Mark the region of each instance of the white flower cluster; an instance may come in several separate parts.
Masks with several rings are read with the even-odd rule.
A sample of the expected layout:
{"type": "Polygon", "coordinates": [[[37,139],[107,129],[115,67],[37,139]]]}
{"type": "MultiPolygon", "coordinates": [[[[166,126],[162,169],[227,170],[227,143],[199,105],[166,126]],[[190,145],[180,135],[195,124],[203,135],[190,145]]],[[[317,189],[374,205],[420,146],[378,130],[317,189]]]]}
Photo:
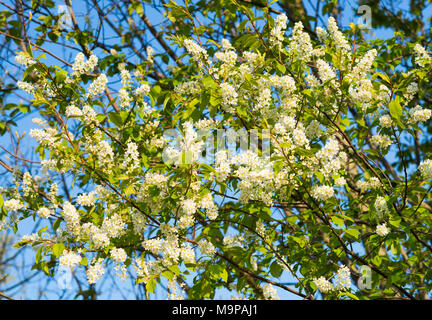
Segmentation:
{"type": "Polygon", "coordinates": [[[85,124],[92,126],[93,125],[98,125],[99,123],[99,121],[97,119],[97,114],[94,109],[90,106],[88,105],[84,105],[82,112],[85,124]]]}
{"type": "Polygon", "coordinates": [[[219,51],[215,53],[214,58],[222,62],[222,64],[218,73],[219,77],[224,77],[228,76],[230,72],[236,64],[238,57],[231,44],[227,39],[223,39],[222,42],[222,46],[224,50],[225,51],[219,51]]]}
{"type": "Polygon", "coordinates": [[[15,212],[21,209],[25,208],[26,205],[19,200],[17,199],[12,199],[4,201],[3,205],[4,209],[8,212],[15,212]]]}
{"type": "Polygon", "coordinates": [[[131,76],[128,70],[124,68],[121,71],[120,75],[121,79],[121,83],[125,86],[128,86],[131,82],[131,76]]]}
{"type": "Polygon", "coordinates": [[[62,254],[59,258],[59,262],[60,266],[72,268],[80,264],[82,259],[81,255],[72,251],[64,250],[62,254]]]}
{"type": "Polygon", "coordinates": [[[313,48],[309,34],[303,31],[304,27],[301,21],[295,23],[289,46],[289,51],[296,59],[305,61],[305,62],[309,61],[311,56],[313,52],[313,48]]]}
{"type": "Polygon", "coordinates": [[[32,192],[33,191],[35,186],[34,187],[35,182],[33,178],[29,172],[25,172],[23,175],[22,188],[24,197],[25,196],[34,195],[32,192]]]}
{"type": "Polygon", "coordinates": [[[64,217],[67,227],[69,231],[72,235],[77,235],[79,234],[80,226],[80,217],[79,213],[75,207],[74,205],[67,201],[63,205],[63,209],[62,214],[64,217]]]}
{"type": "Polygon", "coordinates": [[[386,86],[384,85],[380,85],[378,93],[378,100],[382,102],[385,106],[386,105],[390,102],[391,98],[391,93],[390,89],[386,86]]]}
{"type": "Polygon", "coordinates": [[[388,128],[392,126],[393,124],[392,119],[390,115],[384,115],[379,118],[379,122],[380,126],[384,128],[388,128]]]}
{"type": "Polygon", "coordinates": [[[47,194],[48,198],[54,205],[56,208],[56,199],[58,192],[58,186],[55,182],[51,184],[49,193],[47,194]]]}
{"type": "Polygon", "coordinates": [[[277,46],[280,48],[281,45],[284,38],[284,32],[286,28],[287,24],[287,17],[285,14],[281,14],[276,18],[274,27],[271,31],[270,38],[270,42],[273,46],[277,46]]]}
{"type": "Polygon", "coordinates": [[[197,209],[197,206],[194,200],[192,199],[187,199],[183,201],[182,200],[181,206],[182,204],[182,208],[185,214],[190,215],[196,214],[195,213],[197,209]]]}
{"type": "Polygon", "coordinates": [[[70,104],[72,105],[67,106],[65,113],[68,118],[73,117],[79,117],[83,115],[83,113],[80,108],[76,107],[74,104],[70,104]]]}
{"type": "Polygon", "coordinates": [[[123,162],[122,166],[128,170],[130,172],[139,167],[139,158],[138,147],[136,143],[131,141],[127,143],[127,148],[125,153],[123,162]]]}
{"type": "Polygon", "coordinates": [[[335,277],[335,282],[336,282],[334,286],[336,290],[341,291],[345,291],[350,289],[351,285],[351,281],[349,268],[347,266],[343,265],[341,266],[340,266],[335,277]]]}
{"type": "Polygon", "coordinates": [[[159,238],[145,240],[142,244],[145,249],[155,254],[161,253],[161,258],[157,260],[162,265],[166,267],[173,265],[178,264],[181,256],[183,258],[185,263],[195,263],[194,257],[195,257],[193,250],[189,246],[183,245],[183,248],[179,247],[179,240],[178,229],[175,228],[168,225],[161,226],[161,230],[165,237],[165,239],[159,238]]]}
{"type": "Polygon", "coordinates": [[[86,274],[87,276],[87,280],[88,284],[94,284],[102,277],[105,272],[105,270],[103,264],[103,259],[99,258],[96,262],[92,263],[88,268],[86,274]]]}
{"type": "Polygon", "coordinates": [[[276,289],[270,284],[265,284],[262,289],[263,289],[263,294],[265,299],[268,300],[279,300],[279,297],[276,289]]]}
{"type": "Polygon", "coordinates": [[[319,79],[312,74],[308,74],[305,79],[306,84],[312,89],[317,90],[321,87],[321,84],[319,79]]]}
{"type": "Polygon", "coordinates": [[[41,166],[43,170],[47,171],[50,170],[55,171],[58,169],[56,168],[58,161],[55,159],[44,159],[46,160],[41,160],[41,166]]]}
{"type": "Polygon", "coordinates": [[[72,70],[74,70],[73,76],[74,75],[79,75],[90,72],[91,71],[95,68],[98,62],[98,58],[94,55],[91,55],[88,60],[89,61],[85,61],[85,57],[83,53],[79,52],[75,58],[74,65],[73,63],[72,70]]]}
{"type": "Polygon", "coordinates": [[[105,168],[108,173],[109,171],[110,173],[114,158],[114,154],[112,149],[108,141],[104,140],[99,142],[95,150],[99,163],[98,163],[100,167],[105,168]]]}
{"type": "Polygon", "coordinates": [[[228,159],[228,150],[220,150],[216,153],[215,158],[215,164],[216,180],[219,182],[225,181],[228,177],[231,171],[230,165],[230,161],[228,159]]]}
{"type": "Polygon", "coordinates": [[[336,82],[332,80],[336,79],[336,75],[334,71],[330,65],[325,61],[321,59],[318,59],[317,62],[318,74],[320,78],[323,83],[330,81],[331,85],[335,87],[336,82]]]}
{"type": "Polygon", "coordinates": [[[162,248],[162,243],[161,239],[148,239],[143,242],[142,245],[144,249],[154,254],[158,254],[158,253],[162,248]]]}
{"type": "Polygon", "coordinates": [[[350,289],[351,285],[351,281],[349,268],[345,265],[341,265],[338,270],[336,274],[334,275],[335,279],[335,284],[332,283],[324,277],[322,275],[319,279],[315,278],[313,280],[318,289],[322,293],[326,293],[334,291],[346,291],[350,289]]]}
{"type": "Polygon", "coordinates": [[[392,145],[394,143],[388,135],[375,134],[377,135],[373,135],[371,139],[371,143],[372,143],[383,149],[388,147],[392,145]]]}
{"type": "Polygon", "coordinates": [[[202,197],[199,203],[199,207],[206,210],[207,217],[211,220],[215,220],[218,216],[218,208],[214,201],[212,196],[211,193],[208,193],[202,197]]]}
{"type": "Polygon", "coordinates": [[[318,289],[321,293],[327,293],[331,291],[332,291],[333,287],[332,283],[325,278],[326,277],[321,276],[321,277],[317,279],[315,277],[313,280],[318,289]]]}
{"type": "Polygon", "coordinates": [[[37,214],[42,218],[46,219],[50,217],[53,213],[50,209],[46,207],[41,207],[43,208],[38,209],[37,214]]]}
{"type": "Polygon", "coordinates": [[[387,227],[385,223],[383,224],[381,224],[376,227],[376,232],[379,236],[383,237],[387,235],[390,231],[388,227],[387,227]]]}
{"type": "Polygon", "coordinates": [[[272,95],[271,88],[266,85],[263,80],[259,84],[259,88],[258,92],[257,100],[253,108],[253,111],[257,112],[261,112],[266,115],[269,114],[269,108],[271,104],[272,100],[272,95]]]}
{"type": "Polygon", "coordinates": [[[237,246],[240,247],[244,248],[246,238],[241,234],[236,234],[234,235],[225,235],[223,239],[223,245],[229,248],[237,246]]]}
{"type": "Polygon", "coordinates": [[[247,70],[252,71],[252,69],[256,67],[262,63],[262,56],[261,56],[257,53],[249,51],[244,51],[243,53],[243,57],[247,62],[246,64],[247,70]]]}
{"type": "Polygon", "coordinates": [[[324,42],[326,39],[328,35],[326,30],[321,27],[317,27],[316,29],[316,33],[318,37],[319,41],[324,42]]]}
{"type": "Polygon", "coordinates": [[[187,39],[184,41],[184,45],[189,54],[191,54],[195,61],[198,65],[201,70],[203,66],[203,62],[204,62],[208,60],[208,55],[207,51],[191,39],[187,39]]]}
{"type": "Polygon", "coordinates": [[[387,202],[384,197],[380,196],[378,196],[374,204],[376,210],[379,216],[381,216],[381,215],[389,212],[389,211],[388,207],[387,202]]]}
{"type": "Polygon", "coordinates": [[[94,206],[96,199],[95,194],[96,196],[96,192],[94,191],[91,192],[87,194],[85,193],[78,195],[77,199],[77,203],[81,205],[82,206],[87,206],[89,207],[94,206]]]}
{"type": "Polygon", "coordinates": [[[158,188],[162,190],[166,189],[168,178],[165,176],[161,174],[157,173],[147,172],[145,178],[147,186],[148,185],[154,185],[158,187],[158,188]]]}
{"type": "Polygon", "coordinates": [[[195,127],[198,129],[214,129],[218,126],[220,122],[219,120],[211,119],[200,119],[199,121],[195,123],[195,127]]]}
{"type": "Polygon", "coordinates": [[[28,93],[29,94],[34,94],[35,88],[33,84],[27,82],[21,81],[17,81],[17,86],[19,89],[24,91],[28,93]]]}
{"type": "Polygon", "coordinates": [[[363,192],[370,189],[377,189],[381,187],[382,185],[378,178],[376,177],[372,177],[367,181],[363,181],[359,180],[356,184],[359,189],[363,192]]]}
{"type": "Polygon", "coordinates": [[[430,109],[425,109],[418,105],[417,106],[409,110],[409,113],[410,117],[408,121],[408,123],[410,123],[414,124],[419,122],[421,123],[425,122],[431,118],[432,113],[430,109]]]}
{"type": "Polygon", "coordinates": [[[29,243],[33,242],[40,241],[40,238],[38,234],[36,233],[35,233],[28,235],[24,235],[20,240],[19,242],[31,242],[29,243]]]}
{"type": "Polygon", "coordinates": [[[91,98],[95,97],[99,94],[100,94],[105,91],[106,85],[108,80],[105,74],[100,74],[91,84],[88,89],[88,97],[91,98]]]}
{"type": "Polygon", "coordinates": [[[377,51],[376,49],[372,49],[367,52],[358,63],[354,66],[352,71],[347,75],[347,78],[354,82],[358,81],[365,77],[367,73],[368,72],[369,72],[373,62],[377,55],[377,51]]]}
{"type": "Polygon", "coordinates": [[[320,172],[326,177],[330,177],[338,172],[341,167],[343,162],[345,162],[347,157],[345,152],[339,152],[339,145],[337,139],[333,137],[328,140],[323,148],[322,148],[316,153],[316,157],[322,165],[320,168],[320,172]]]}
{"type": "Polygon", "coordinates": [[[258,222],[257,220],[256,227],[256,231],[261,237],[265,238],[266,234],[265,223],[264,225],[263,221],[259,220],[258,222]]]}
{"type": "Polygon", "coordinates": [[[198,244],[199,249],[203,255],[204,254],[210,256],[210,257],[214,255],[216,251],[216,249],[214,245],[212,243],[205,239],[202,239],[198,244]]]}
{"type": "Polygon", "coordinates": [[[142,84],[141,86],[137,88],[135,92],[137,96],[142,98],[147,95],[149,94],[150,90],[150,86],[147,84],[142,84]]]}
{"type": "Polygon", "coordinates": [[[235,108],[232,106],[236,106],[238,102],[238,94],[234,87],[230,84],[226,82],[224,82],[220,84],[220,85],[222,96],[222,107],[226,112],[231,113],[235,113],[235,108]]]}
{"type": "Polygon", "coordinates": [[[353,102],[360,105],[363,112],[365,112],[371,104],[372,99],[373,97],[373,93],[374,91],[372,83],[369,79],[365,78],[363,79],[357,80],[354,85],[351,85],[349,89],[350,96],[353,102]]]}
{"type": "Polygon", "coordinates": [[[59,142],[56,136],[58,132],[55,128],[50,127],[43,130],[41,129],[31,129],[29,135],[30,133],[30,136],[37,140],[38,143],[48,148],[53,149],[57,147],[59,145],[60,141],[59,142]]]}
{"type": "Polygon", "coordinates": [[[28,67],[36,63],[36,61],[32,58],[26,55],[22,52],[20,52],[15,56],[15,60],[17,63],[26,67],[28,67]]]}
{"type": "Polygon", "coordinates": [[[120,236],[124,233],[125,223],[122,217],[117,213],[115,213],[110,216],[105,218],[102,224],[102,230],[108,237],[112,238],[116,238],[120,236]]]}
{"type": "Polygon", "coordinates": [[[340,177],[336,178],[334,182],[335,182],[335,185],[340,187],[345,185],[346,183],[346,179],[343,177],[340,177]]]}
{"type": "Polygon", "coordinates": [[[323,185],[325,186],[314,186],[311,191],[311,193],[312,197],[319,201],[325,201],[330,198],[334,196],[334,190],[331,186],[327,186],[323,185]]]}
{"type": "Polygon", "coordinates": [[[270,84],[274,86],[275,88],[279,88],[282,89],[284,95],[288,95],[293,93],[296,89],[295,81],[292,77],[288,75],[280,76],[272,75],[269,79],[270,84]]]}
{"type": "Polygon", "coordinates": [[[419,89],[418,84],[417,82],[411,82],[406,89],[406,91],[403,96],[406,100],[406,103],[409,103],[414,97],[417,93],[419,89]]]}
{"type": "Polygon", "coordinates": [[[110,243],[110,239],[107,234],[103,229],[96,226],[92,223],[88,222],[89,223],[85,223],[82,227],[82,235],[89,238],[93,243],[95,248],[98,249],[102,249],[107,247],[110,243]]]}
{"type": "Polygon", "coordinates": [[[153,55],[154,57],[154,52],[155,52],[153,48],[151,46],[147,46],[146,51],[147,57],[147,61],[150,61],[148,62],[153,63],[154,60],[153,55]]]}
{"type": "Polygon", "coordinates": [[[240,193],[239,202],[245,203],[251,200],[255,200],[263,201],[266,205],[271,206],[273,203],[273,197],[274,187],[272,182],[274,178],[272,167],[272,163],[267,161],[265,158],[261,158],[255,150],[247,150],[240,153],[231,159],[231,164],[237,167],[233,174],[236,177],[241,180],[238,186],[240,193]]]}
{"type": "Polygon", "coordinates": [[[432,179],[432,160],[430,159],[428,159],[420,163],[419,167],[418,167],[422,175],[425,179],[432,179]]]}
{"type": "Polygon", "coordinates": [[[189,263],[192,264],[196,262],[195,255],[195,253],[192,248],[189,244],[184,244],[181,249],[180,254],[181,257],[185,264],[189,263]]]}
{"type": "Polygon", "coordinates": [[[110,255],[113,261],[117,262],[121,262],[122,263],[126,261],[127,257],[127,255],[124,249],[122,248],[114,248],[110,250],[110,255]]]}
{"type": "Polygon", "coordinates": [[[123,88],[119,90],[119,97],[120,107],[123,109],[125,109],[129,107],[131,102],[133,101],[132,97],[129,94],[127,90],[128,89],[123,88]]]}
{"type": "Polygon", "coordinates": [[[415,63],[416,63],[421,67],[425,67],[427,63],[428,64],[432,63],[432,58],[428,52],[426,51],[424,47],[419,44],[416,44],[414,48],[415,54],[415,63]]]}
{"type": "Polygon", "coordinates": [[[179,84],[174,87],[174,91],[178,94],[185,95],[192,95],[197,94],[201,92],[201,88],[199,82],[197,81],[192,81],[186,81],[179,84]]]}
{"type": "Polygon", "coordinates": [[[329,17],[328,20],[328,31],[330,35],[333,39],[337,48],[341,50],[343,52],[342,56],[346,56],[349,51],[351,51],[351,47],[341,31],[340,31],[334,18],[335,17],[329,17]]]}

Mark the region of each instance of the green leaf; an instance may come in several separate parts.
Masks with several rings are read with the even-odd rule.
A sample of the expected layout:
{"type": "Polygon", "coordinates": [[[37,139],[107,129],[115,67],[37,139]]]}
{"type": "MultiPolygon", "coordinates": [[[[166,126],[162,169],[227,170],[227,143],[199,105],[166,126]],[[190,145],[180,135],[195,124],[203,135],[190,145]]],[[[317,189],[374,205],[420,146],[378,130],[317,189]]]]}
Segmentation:
{"type": "Polygon", "coordinates": [[[228,273],[226,269],[224,268],[223,267],[221,274],[220,272],[220,276],[226,283],[228,280],[228,273]]]}
{"type": "Polygon", "coordinates": [[[67,72],[62,70],[57,70],[56,72],[55,70],[55,75],[56,81],[60,83],[64,82],[65,78],[66,80],[67,72]]]}
{"type": "Polygon", "coordinates": [[[81,261],[81,265],[86,266],[88,265],[88,261],[86,257],[82,257],[81,261]]]}
{"type": "Polygon", "coordinates": [[[169,269],[170,270],[173,272],[174,272],[174,274],[178,275],[180,274],[180,270],[178,266],[176,265],[172,265],[174,266],[170,266],[169,269]]]}
{"type": "Polygon", "coordinates": [[[274,261],[270,266],[270,271],[271,275],[277,278],[279,278],[281,275],[283,271],[282,267],[280,266],[278,262],[274,261]]]}
{"type": "Polygon", "coordinates": [[[55,256],[55,257],[59,257],[62,253],[64,251],[65,247],[63,243],[57,243],[52,246],[52,251],[55,256]]]}
{"type": "Polygon", "coordinates": [[[399,101],[399,97],[396,97],[396,99],[391,101],[389,104],[389,111],[393,118],[400,121],[400,117],[402,116],[402,108],[399,101]]]}
{"type": "Polygon", "coordinates": [[[146,284],[146,290],[151,293],[154,293],[156,288],[157,282],[156,284],[155,278],[154,280],[153,278],[149,280],[146,284]]]}
{"type": "Polygon", "coordinates": [[[286,70],[286,67],[283,65],[279,63],[276,64],[278,70],[283,74],[285,74],[286,70]]]}
{"type": "Polygon", "coordinates": [[[401,219],[402,218],[398,217],[394,219],[391,219],[389,220],[389,224],[397,228],[399,227],[401,220],[401,219]]]}
{"type": "Polygon", "coordinates": [[[123,124],[122,118],[119,113],[115,112],[109,112],[108,115],[109,119],[118,127],[121,127],[123,124]]]}
{"type": "Polygon", "coordinates": [[[359,237],[359,230],[355,229],[349,229],[345,230],[345,232],[346,233],[355,238],[356,239],[360,238],[359,237]]]}
{"type": "Polygon", "coordinates": [[[342,227],[344,224],[344,219],[340,217],[336,216],[332,216],[331,219],[333,223],[337,225],[342,227]]]}
{"type": "Polygon", "coordinates": [[[359,298],[355,295],[349,292],[342,292],[338,294],[338,297],[341,297],[346,296],[351,298],[355,300],[359,300],[359,298]]]}
{"type": "Polygon", "coordinates": [[[171,281],[173,279],[174,275],[174,273],[168,270],[164,271],[160,274],[165,277],[169,280],[171,281]]]}

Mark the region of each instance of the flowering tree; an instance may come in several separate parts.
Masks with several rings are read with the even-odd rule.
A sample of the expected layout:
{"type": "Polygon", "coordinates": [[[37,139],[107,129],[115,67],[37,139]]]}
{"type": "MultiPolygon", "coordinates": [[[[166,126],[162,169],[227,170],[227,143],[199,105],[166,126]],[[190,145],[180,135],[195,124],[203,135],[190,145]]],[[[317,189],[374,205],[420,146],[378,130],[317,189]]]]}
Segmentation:
{"type": "MultiPolygon", "coordinates": [[[[191,38],[175,32],[171,37],[172,45],[185,49],[185,58],[163,78],[156,76],[152,49],[148,51],[146,60],[138,65],[126,64],[115,50],[102,60],[84,46],[67,69],[48,64],[32,44],[16,56],[16,62],[24,66],[26,71],[16,85],[32,97],[31,104],[39,109],[40,116],[33,119],[35,126],[28,134],[38,143],[36,149],[44,176],[35,176],[11,166],[16,186],[3,190],[1,217],[5,228],[17,229],[21,221],[30,217],[48,222],[37,233],[23,237],[16,246],[36,246],[35,267],[52,276],[58,266],[85,270],[88,284],[96,284],[110,266],[122,280],[131,277],[127,270],[133,270],[136,286],[145,286],[147,292],[154,292],[161,283],[168,283],[168,298],[211,299],[219,289],[226,288],[239,298],[274,299],[283,291],[308,299],[428,298],[432,275],[428,264],[432,251],[430,204],[432,167],[426,133],[431,112],[426,102],[430,97],[430,77],[432,58],[427,48],[398,34],[388,40],[365,41],[361,28],[352,24],[346,32],[341,31],[332,16],[323,27],[312,30],[299,21],[288,29],[286,14],[270,15],[268,9],[257,13],[238,3],[245,18],[238,26],[239,36],[232,40],[204,41],[205,28],[194,26],[191,38]],[[72,177],[67,195],[60,192],[54,173],[67,173],[72,177]],[[117,78],[121,84],[114,95],[106,85],[117,78]],[[107,68],[109,59],[114,60],[117,69],[107,68]],[[401,61],[407,62],[407,68],[397,68],[401,61]]],[[[168,6],[170,19],[184,18],[195,21],[190,9],[171,2],[168,6]]]]}

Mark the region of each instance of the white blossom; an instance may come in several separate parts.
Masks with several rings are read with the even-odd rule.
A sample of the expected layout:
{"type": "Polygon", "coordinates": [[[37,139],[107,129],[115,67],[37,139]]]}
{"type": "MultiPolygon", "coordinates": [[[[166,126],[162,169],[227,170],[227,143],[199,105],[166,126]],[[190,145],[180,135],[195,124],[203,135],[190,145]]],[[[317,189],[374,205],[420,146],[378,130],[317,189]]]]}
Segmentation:
{"type": "Polygon", "coordinates": [[[60,267],[61,266],[72,268],[80,264],[82,259],[81,255],[72,251],[64,250],[62,254],[59,258],[60,267]]]}
{"type": "Polygon", "coordinates": [[[118,262],[122,262],[122,263],[126,261],[127,257],[127,255],[124,249],[122,248],[114,248],[110,250],[110,255],[113,260],[114,261],[118,262]]]}
{"type": "Polygon", "coordinates": [[[386,225],[385,223],[383,224],[381,224],[376,227],[376,232],[379,236],[383,237],[387,235],[390,231],[386,225]]]}

